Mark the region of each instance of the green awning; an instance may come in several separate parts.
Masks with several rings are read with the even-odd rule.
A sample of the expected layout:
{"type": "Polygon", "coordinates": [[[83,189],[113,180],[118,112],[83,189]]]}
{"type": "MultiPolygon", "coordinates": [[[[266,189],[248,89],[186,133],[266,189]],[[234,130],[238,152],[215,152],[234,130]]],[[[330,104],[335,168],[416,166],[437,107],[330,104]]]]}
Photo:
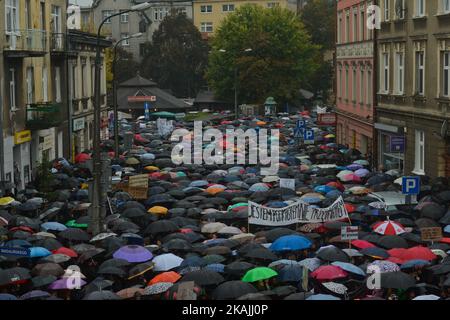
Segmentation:
{"type": "Polygon", "coordinates": [[[175,114],[170,112],[164,111],[160,111],[162,112],[155,112],[150,114],[150,116],[161,118],[175,118],[175,114]]]}

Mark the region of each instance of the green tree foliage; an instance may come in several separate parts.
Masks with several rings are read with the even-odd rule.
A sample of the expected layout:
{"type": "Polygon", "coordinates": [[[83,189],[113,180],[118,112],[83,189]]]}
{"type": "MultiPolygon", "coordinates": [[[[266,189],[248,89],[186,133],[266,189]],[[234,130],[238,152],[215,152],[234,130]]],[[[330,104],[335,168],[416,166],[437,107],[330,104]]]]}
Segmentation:
{"type": "Polygon", "coordinates": [[[151,43],[147,43],[144,58],[142,62],[141,68],[143,76],[152,79],[157,82],[161,88],[170,89],[175,96],[180,97],[194,97],[202,86],[205,84],[204,75],[207,64],[208,52],[208,44],[202,39],[201,34],[191,21],[183,14],[172,10],[171,15],[167,15],[153,35],[151,43]]]}
{"type": "Polygon", "coordinates": [[[294,13],[286,9],[278,8],[266,9],[260,6],[244,5],[228,16],[222,23],[212,40],[212,50],[209,57],[209,66],[207,74],[207,78],[211,86],[219,97],[232,101],[234,95],[235,71],[236,69],[239,97],[239,103],[263,103],[268,96],[273,96],[277,102],[282,103],[295,101],[298,97],[299,89],[307,83],[318,67],[314,60],[319,51],[319,47],[311,43],[310,38],[303,25],[294,13]],[[249,48],[253,49],[250,51],[244,51],[249,48]]]}
{"type": "MultiPolygon", "coordinates": [[[[122,48],[119,45],[116,50],[116,62],[115,71],[116,75],[117,83],[121,84],[120,83],[134,77],[139,69],[139,63],[134,60],[132,53],[128,52],[122,48]]],[[[112,68],[113,64],[113,58],[114,54],[113,52],[113,48],[109,48],[105,50],[106,72],[107,89],[112,88],[113,72],[112,68]]]]}

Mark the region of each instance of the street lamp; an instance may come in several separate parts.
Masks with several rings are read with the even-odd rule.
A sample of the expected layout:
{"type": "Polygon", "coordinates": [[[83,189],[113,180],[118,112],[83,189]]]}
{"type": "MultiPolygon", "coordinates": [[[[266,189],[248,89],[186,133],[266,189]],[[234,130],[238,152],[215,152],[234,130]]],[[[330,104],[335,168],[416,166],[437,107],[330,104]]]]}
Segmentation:
{"type": "Polygon", "coordinates": [[[133,38],[137,38],[141,37],[144,33],[137,33],[130,36],[121,39],[115,43],[113,50],[113,60],[112,67],[113,81],[112,79],[113,85],[113,101],[114,123],[114,148],[115,158],[118,158],[119,154],[119,135],[118,114],[117,91],[116,67],[117,58],[116,60],[117,52],[117,48],[121,43],[125,41],[133,38]]]}
{"type": "Polygon", "coordinates": [[[100,37],[101,29],[106,21],[114,17],[131,12],[144,11],[152,6],[150,3],[146,2],[131,7],[130,9],[118,12],[103,19],[98,28],[97,32],[96,47],[95,70],[95,83],[94,90],[95,94],[94,113],[94,137],[93,142],[94,146],[93,169],[93,187],[91,227],[91,232],[95,235],[101,232],[104,227],[101,221],[105,214],[105,199],[103,191],[101,187],[102,167],[101,163],[100,146],[101,139],[100,134],[101,109],[100,96],[100,84],[101,86],[100,77],[101,62],[100,51],[100,37]]]}
{"type": "MultiPolygon", "coordinates": [[[[237,81],[238,70],[237,67],[236,62],[235,60],[234,73],[234,103],[235,115],[235,119],[238,119],[238,100],[237,81]]],[[[254,50],[252,48],[248,48],[241,51],[244,52],[250,52],[254,50]]],[[[225,49],[219,49],[218,51],[222,53],[226,53],[228,51],[225,49]]]]}

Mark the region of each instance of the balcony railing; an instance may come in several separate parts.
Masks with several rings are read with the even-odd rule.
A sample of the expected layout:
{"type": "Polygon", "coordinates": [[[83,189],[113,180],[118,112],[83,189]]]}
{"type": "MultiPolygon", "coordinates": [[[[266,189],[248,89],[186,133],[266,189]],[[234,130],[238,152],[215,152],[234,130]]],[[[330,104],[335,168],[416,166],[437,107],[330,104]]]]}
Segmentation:
{"type": "Polygon", "coordinates": [[[29,104],[27,107],[27,112],[26,125],[27,129],[32,130],[41,130],[59,126],[62,122],[61,111],[63,107],[62,104],[52,103],[38,103],[34,104],[29,104]]]}
{"type": "Polygon", "coordinates": [[[16,30],[7,32],[6,37],[6,43],[4,44],[4,48],[5,52],[22,52],[27,53],[30,55],[40,55],[45,54],[47,41],[47,36],[46,31],[40,30],[31,29],[29,30],[16,30]]]}
{"type": "Polygon", "coordinates": [[[65,52],[66,50],[66,34],[62,33],[52,33],[51,38],[51,40],[50,49],[52,53],[56,53],[65,52]]]}

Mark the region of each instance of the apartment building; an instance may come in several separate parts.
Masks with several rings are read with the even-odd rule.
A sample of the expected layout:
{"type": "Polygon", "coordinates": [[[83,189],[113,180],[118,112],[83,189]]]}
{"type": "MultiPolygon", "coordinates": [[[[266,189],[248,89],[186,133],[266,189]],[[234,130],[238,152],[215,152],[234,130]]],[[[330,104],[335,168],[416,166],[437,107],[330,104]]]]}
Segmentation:
{"type": "Polygon", "coordinates": [[[374,104],[375,96],[373,91],[375,74],[374,65],[374,31],[367,28],[367,8],[372,5],[372,1],[360,0],[339,0],[337,4],[336,57],[336,84],[335,89],[337,121],[337,141],[359,150],[370,157],[374,154],[374,104]]]}
{"type": "Polygon", "coordinates": [[[379,147],[379,163],[384,165],[386,169],[397,169],[403,174],[426,175],[433,177],[450,175],[450,147],[447,126],[450,115],[450,0],[382,0],[379,4],[381,8],[381,29],[377,32],[378,86],[377,98],[378,96],[377,116],[375,125],[379,147]]]}

